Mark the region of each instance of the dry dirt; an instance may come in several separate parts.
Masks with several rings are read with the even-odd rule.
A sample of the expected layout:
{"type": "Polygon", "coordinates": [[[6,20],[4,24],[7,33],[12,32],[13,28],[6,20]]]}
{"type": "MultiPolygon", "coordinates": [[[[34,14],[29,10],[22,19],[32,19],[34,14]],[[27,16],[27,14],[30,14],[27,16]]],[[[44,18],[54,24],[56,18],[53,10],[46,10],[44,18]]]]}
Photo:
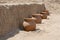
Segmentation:
{"type": "Polygon", "coordinates": [[[47,9],[50,11],[50,16],[48,16],[48,19],[46,19],[42,20],[42,24],[37,24],[36,27],[37,25],[37,30],[35,31],[31,31],[33,32],[29,31],[31,32],[22,31],[19,31],[19,33],[5,40],[60,40],[60,4],[59,4],[55,2],[48,1],[44,1],[45,4],[47,9]]]}

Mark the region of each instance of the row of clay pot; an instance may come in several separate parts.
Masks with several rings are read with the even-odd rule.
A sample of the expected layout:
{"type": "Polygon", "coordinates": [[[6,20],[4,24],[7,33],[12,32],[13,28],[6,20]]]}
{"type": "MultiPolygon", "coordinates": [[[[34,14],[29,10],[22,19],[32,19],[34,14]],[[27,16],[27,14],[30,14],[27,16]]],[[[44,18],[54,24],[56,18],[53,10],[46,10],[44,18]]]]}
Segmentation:
{"type": "Polygon", "coordinates": [[[42,21],[42,19],[47,19],[48,14],[49,16],[49,11],[47,10],[45,10],[39,14],[32,14],[32,18],[24,18],[23,27],[24,25],[24,30],[27,31],[34,31],[36,28],[36,24],[43,22],[42,21]]]}

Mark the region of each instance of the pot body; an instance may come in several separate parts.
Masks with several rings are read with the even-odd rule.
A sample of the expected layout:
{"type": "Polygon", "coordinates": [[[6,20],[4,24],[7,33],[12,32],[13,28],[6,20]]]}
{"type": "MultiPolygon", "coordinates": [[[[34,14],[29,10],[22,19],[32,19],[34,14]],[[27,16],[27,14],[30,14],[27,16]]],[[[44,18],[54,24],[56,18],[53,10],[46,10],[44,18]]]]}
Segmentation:
{"type": "Polygon", "coordinates": [[[47,15],[46,12],[42,12],[41,15],[42,20],[43,19],[47,19],[47,15]]]}
{"type": "Polygon", "coordinates": [[[46,12],[47,15],[49,15],[49,11],[47,10],[42,11],[45,12],[46,12]]]}
{"type": "Polygon", "coordinates": [[[40,14],[33,14],[32,17],[33,18],[37,19],[34,21],[38,24],[42,22],[42,19],[40,14]]]}
{"type": "Polygon", "coordinates": [[[31,18],[31,20],[27,19],[23,22],[24,30],[27,31],[34,31],[36,29],[36,25],[35,21],[31,18]]]}

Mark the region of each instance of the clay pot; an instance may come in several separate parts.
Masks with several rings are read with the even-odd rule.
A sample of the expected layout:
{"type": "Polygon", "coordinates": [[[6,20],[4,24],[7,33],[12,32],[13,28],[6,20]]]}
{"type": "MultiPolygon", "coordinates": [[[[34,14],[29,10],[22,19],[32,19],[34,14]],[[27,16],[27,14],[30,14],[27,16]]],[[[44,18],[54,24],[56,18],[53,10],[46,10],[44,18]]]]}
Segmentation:
{"type": "Polygon", "coordinates": [[[47,15],[49,15],[49,11],[47,10],[42,11],[45,12],[46,12],[47,15]]]}
{"type": "Polygon", "coordinates": [[[34,20],[36,19],[30,18],[24,18],[23,27],[24,25],[24,30],[27,31],[34,31],[36,28],[36,24],[34,20]]]}
{"type": "Polygon", "coordinates": [[[42,18],[43,19],[47,19],[47,15],[46,12],[42,12],[40,13],[42,18]]]}
{"type": "Polygon", "coordinates": [[[37,24],[42,22],[42,19],[40,14],[32,14],[32,18],[33,18],[37,19],[35,21],[37,24]]]}

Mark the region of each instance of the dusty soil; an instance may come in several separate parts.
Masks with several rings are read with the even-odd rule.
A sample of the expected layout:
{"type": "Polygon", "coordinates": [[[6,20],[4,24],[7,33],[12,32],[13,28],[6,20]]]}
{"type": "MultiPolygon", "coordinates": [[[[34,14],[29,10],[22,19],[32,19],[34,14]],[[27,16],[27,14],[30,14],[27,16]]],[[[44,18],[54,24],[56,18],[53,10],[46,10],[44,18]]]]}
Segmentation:
{"type": "Polygon", "coordinates": [[[42,24],[37,24],[36,27],[37,25],[37,30],[35,31],[30,32],[32,31],[29,32],[23,31],[19,31],[19,33],[5,40],[60,40],[60,4],[59,4],[55,2],[48,1],[44,1],[45,4],[47,9],[50,11],[50,16],[48,16],[48,19],[44,19],[42,22],[42,24]]]}

